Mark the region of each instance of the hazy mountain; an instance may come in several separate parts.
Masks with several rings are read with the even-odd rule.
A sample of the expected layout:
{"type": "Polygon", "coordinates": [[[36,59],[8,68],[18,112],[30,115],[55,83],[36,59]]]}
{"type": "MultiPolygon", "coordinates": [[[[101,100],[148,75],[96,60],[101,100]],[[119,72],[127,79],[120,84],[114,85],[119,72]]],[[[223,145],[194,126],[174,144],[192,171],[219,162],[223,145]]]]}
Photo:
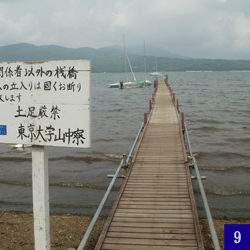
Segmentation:
{"type": "MultiPolygon", "coordinates": [[[[167,50],[161,47],[156,47],[148,45],[145,46],[146,55],[149,56],[163,57],[181,59],[192,59],[189,57],[184,56],[174,53],[170,52],[167,50]]],[[[130,45],[127,47],[127,51],[130,53],[142,55],[144,55],[144,47],[139,45],[130,45]]]]}
{"type": "Polygon", "coordinates": [[[4,46],[0,47],[0,61],[34,61],[53,60],[57,60],[78,59],[82,59],[83,54],[85,54],[89,57],[96,53],[96,49],[86,47],[86,48],[75,49],[67,48],[55,45],[51,45],[37,46],[30,44],[24,43],[20,43],[22,44],[17,44],[4,46]]]}
{"type": "MultiPolygon", "coordinates": [[[[74,49],[72,48],[67,48],[55,45],[37,46],[25,43],[3,46],[0,47],[0,61],[35,61],[58,60],[68,60],[87,59],[91,60],[92,72],[125,72],[124,57],[124,52],[123,47],[117,45],[96,49],[87,47],[74,49]]],[[[157,65],[158,71],[183,71],[194,70],[205,71],[210,70],[217,71],[240,70],[250,70],[250,60],[233,60],[211,59],[189,59],[177,58],[177,55],[171,53],[164,49],[147,46],[146,50],[147,58],[147,72],[151,72],[155,71],[156,63],[156,57],[157,59],[157,65]],[[175,58],[170,58],[171,54],[175,58]]],[[[139,47],[132,45],[127,48],[130,61],[134,71],[140,72],[144,72],[144,51],[143,46],[139,47]]]]}
{"type": "MultiPolygon", "coordinates": [[[[174,53],[170,52],[167,50],[161,47],[158,47],[147,45],[145,47],[145,52],[146,56],[164,57],[168,58],[185,59],[192,59],[189,57],[184,56],[174,53]]],[[[144,56],[144,45],[130,45],[126,46],[126,52],[129,53],[144,56]]],[[[125,49],[121,46],[117,45],[112,45],[114,46],[110,46],[110,48],[119,49],[119,50],[123,50],[125,49]]],[[[107,46],[106,48],[108,48],[107,46]]]]}

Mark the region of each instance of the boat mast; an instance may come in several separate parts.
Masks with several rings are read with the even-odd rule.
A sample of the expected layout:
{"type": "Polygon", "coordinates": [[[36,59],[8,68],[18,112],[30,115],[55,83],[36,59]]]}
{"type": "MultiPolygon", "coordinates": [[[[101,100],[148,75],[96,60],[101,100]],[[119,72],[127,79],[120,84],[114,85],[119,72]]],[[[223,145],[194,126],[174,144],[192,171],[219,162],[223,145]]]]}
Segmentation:
{"type": "Polygon", "coordinates": [[[145,83],[146,81],[146,56],[145,43],[145,39],[144,41],[144,60],[145,74],[145,83]]]}
{"type": "Polygon", "coordinates": [[[126,75],[126,82],[128,82],[127,65],[127,58],[126,54],[127,56],[125,45],[125,38],[123,33],[123,38],[124,52],[125,63],[126,75]]]}
{"type": "Polygon", "coordinates": [[[131,72],[132,72],[135,83],[137,81],[135,76],[131,65],[130,62],[128,55],[127,54],[127,58],[130,68],[131,72]]]}
{"type": "MultiPolygon", "coordinates": [[[[126,74],[127,76],[127,61],[130,67],[131,72],[132,72],[135,83],[137,81],[133,71],[132,68],[132,66],[131,66],[129,58],[126,52],[125,41],[124,35],[123,34],[124,47],[125,61],[126,74]]],[[[127,83],[128,81],[128,76],[127,78],[127,83]]]]}
{"type": "Polygon", "coordinates": [[[156,72],[158,72],[157,63],[157,57],[155,56],[156,69],[156,72]]]}

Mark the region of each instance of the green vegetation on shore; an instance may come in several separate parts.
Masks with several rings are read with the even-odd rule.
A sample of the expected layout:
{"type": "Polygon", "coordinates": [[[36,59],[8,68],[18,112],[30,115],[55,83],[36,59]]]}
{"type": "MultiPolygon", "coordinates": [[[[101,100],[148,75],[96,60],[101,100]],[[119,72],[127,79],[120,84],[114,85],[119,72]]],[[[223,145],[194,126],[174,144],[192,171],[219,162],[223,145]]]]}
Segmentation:
{"type": "MultiPolygon", "coordinates": [[[[33,61],[56,60],[66,60],[89,59],[92,63],[92,73],[111,72],[125,72],[124,59],[124,55],[123,51],[114,47],[107,47],[98,49],[88,48],[89,47],[75,49],[71,48],[67,48],[55,45],[37,46],[31,44],[21,43],[22,44],[9,45],[0,47],[0,61],[33,61]]],[[[217,71],[250,70],[250,60],[235,60],[213,59],[181,59],[175,58],[157,57],[157,71],[217,71]]],[[[144,72],[144,57],[139,55],[129,54],[129,56],[134,72],[144,72]]],[[[156,71],[156,58],[153,56],[147,56],[147,72],[152,72],[156,71]]]]}

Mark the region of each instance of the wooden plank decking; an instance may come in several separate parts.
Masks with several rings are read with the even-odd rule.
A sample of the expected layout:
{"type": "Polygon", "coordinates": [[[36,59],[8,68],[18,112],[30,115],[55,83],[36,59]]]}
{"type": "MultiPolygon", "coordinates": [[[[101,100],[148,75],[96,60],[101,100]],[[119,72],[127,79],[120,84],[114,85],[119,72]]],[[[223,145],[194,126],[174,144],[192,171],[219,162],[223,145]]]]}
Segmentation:
{"type": "Polygon", "coordinates": [[[189,250],[205,249],[203,247],[196,208],[188,166],[186,164],[186,153],[183,140],[183,136],[179,118],[168,89],[164,82],[159,82],[158,89],[156,93],[155,103],[133,159],[132,163],[101,234],[95,250],[103,249],[130,250],[150,250],[159,249],[178,250],[180,249],[189,250]]]}

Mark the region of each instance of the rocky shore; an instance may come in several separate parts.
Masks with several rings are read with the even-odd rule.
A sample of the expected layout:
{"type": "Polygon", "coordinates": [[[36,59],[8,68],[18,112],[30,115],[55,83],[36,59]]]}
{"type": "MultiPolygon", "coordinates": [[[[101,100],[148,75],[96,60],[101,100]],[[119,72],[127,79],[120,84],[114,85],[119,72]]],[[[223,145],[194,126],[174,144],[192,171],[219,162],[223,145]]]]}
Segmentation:
{"type": "MultiPolygon", "coordinates": [[[[0,212],[0,250],[34,250],[33,218],[33,213],[15,212],[0,212]]],[[[51,250],[66,250],[70,248],[74,248],[77,249],[89,224],[93,216],[63,214],[52,214],[50,219],[51,227],[51,250]]],[[[214,218],[214,223],[220,243],[222,249],[224,249],[224,224],[250,224],[250,219],[221,217],[219,218],[214,218]]],[[[106,218],[101,217],[98,221],[86,247],[86,250],[90,250],[94,249],[96,243],[106,220],[106,218]]],[[[213,247],[207,221],[205,218],[200,218],[200,223],[204,245],[208,249],[213,247]]]]}

